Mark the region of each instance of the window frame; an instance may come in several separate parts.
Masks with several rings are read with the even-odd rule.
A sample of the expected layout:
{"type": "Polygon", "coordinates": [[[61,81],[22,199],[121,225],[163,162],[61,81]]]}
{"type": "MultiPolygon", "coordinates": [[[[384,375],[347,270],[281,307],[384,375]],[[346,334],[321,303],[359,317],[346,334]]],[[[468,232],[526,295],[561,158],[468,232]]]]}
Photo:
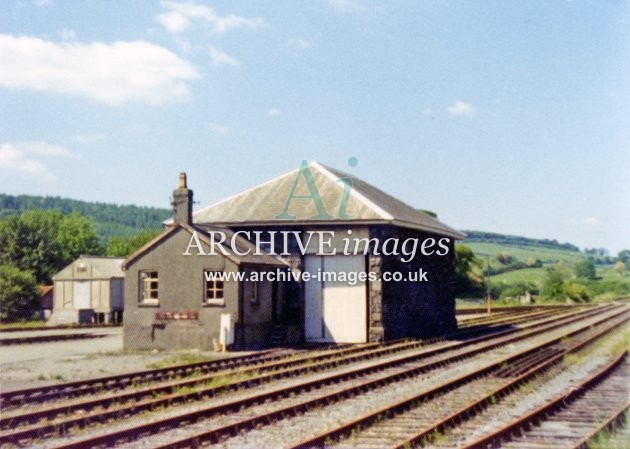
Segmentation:
{"type": "Polygon", "coordinates": [[[218,280],[208,280],[206,277],[206,273],[223,273],[225,276],[225,271],[218,270],[214,269],[203,269],[202,283],[203,287],[202,294],[202,305],[205,307],[225,307],[225,295],[226,291],[225,286],[225,280],[222,281],[218,280]],[[214,298],[208,298],[208,294],[210,290],[214,292],[214,298]],[[209,283],[214,283],[213,289],[209,289],[209,283]],[[220,299],[216,297],[217,292],[220,292],[221,296],[220,299]],[[219,282],[223,284],[220,288],[215,284],[218,283],[219,282]]]}
{"type": "Polygon", "coordinates": [[[159,270],[155,269],[143,269],[138,272],[139,279],[138,298],[138,304],[141,306],[160,306],[159,293],[159,270]],[[150,292],[155,292],[156,296],[155,298],[145,296],[147,291],[145,287],[147,283],[151,283],[152,282],[156,282],[156,287],[147,289],[150,292]],[[144,278],[143,275],[147,273],[155,274],[155,277],[150,277],[144,278]]]}

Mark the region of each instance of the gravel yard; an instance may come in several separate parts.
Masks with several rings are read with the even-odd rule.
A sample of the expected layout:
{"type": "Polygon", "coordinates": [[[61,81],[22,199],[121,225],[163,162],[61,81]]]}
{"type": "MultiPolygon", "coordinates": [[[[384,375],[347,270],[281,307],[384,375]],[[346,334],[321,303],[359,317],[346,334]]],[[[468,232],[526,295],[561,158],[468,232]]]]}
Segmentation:
{"type": "Polygon", "coordinates": [[[198,361],[242,354],[238,353],[219,354],[211,352],[191,351],[168,351],[158,352],[122,351],[122,327],[89,329],[11,332],[10,334],[1,334],[0,338],[10,338],[61,333],[84,333],[107,334],[102,338],[4,346],[0,350],[0,390],[4,392],[9,391],[91,378],[107,376],[148,369],[155,367],[198,361]]]}

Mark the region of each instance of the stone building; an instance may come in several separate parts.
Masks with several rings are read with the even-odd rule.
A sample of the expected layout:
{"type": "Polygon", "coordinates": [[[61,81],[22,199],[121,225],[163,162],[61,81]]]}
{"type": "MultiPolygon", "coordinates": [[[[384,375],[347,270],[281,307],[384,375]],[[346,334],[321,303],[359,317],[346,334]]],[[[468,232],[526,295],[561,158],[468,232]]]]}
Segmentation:
{"type": "MultiPolygon", "coordinates": [[[[207,311],[202,302],[202,290],[184,274],[201,268],[181,255],[190,245],[193,230],[206,234],[202,245],[206,253],[219,229],[227,235],[226,244],[234,235],[240,246],[253,245],[252,250],[265,250],[257,260],[239,261],[237,254],[230,254],[234,263],[222,262],[224,270],[241,270],[241,266],[257,264],[253,269],[278,270],[300,276],[275,277],[265,288],[272,292],[262,304],[248,316],[244,281],[225,282],[224,289],[233,288],[232,296],[219,307],[233,317],[238,343],[265,343],[265,334],[274,334],[276,344],[285,341],[287,334],[311,342],[334,342],[355,343],[409,337],[428,337],[456,329],[454,294],[454,241],[465,237],[461,233],[357,178],[315,162],[304,162],[300,168],[192,213],[192,192],[185,187],[174,191],[174,219],[166,223],[169,228],[161,238],[173,241],[157,258],[177,272],[164,288],[177,290],[177,297],[200,321],[195,342],[206,339],[203,345],[189,340],[184,343],[167,342],[167,346],[190,347],[208,347],[207,338],[217,338],[219,317],[208,318],[215,324],[208,326],[203,324],[207,311]],[[258,321],[254,332],[250,320],[255,316],[258,321]]],[[[139,331],[130,310],[140,308],[138,272],[128,272],[138,254],[126,261],[127,272],[125,342],[130,348],[139,331]]],[[[145,328],[163,326],[156,314],[152,321],[145,317],[145,328]]],[[[144,249],[146,258],[159,243],[159,238],[144,249]]],[[[208,264],[215,256],[191,256],[208,264]]],[[[192,338],[184,331],[182,339],[192,338]]]]}
{"type": "Polygon", "coordinates": [[[249,273],[287,267],[282,259],[264,254],[259,256],[240,255],[253,247],[245,238],[234,238],[236,248],[222,246],[226,254],[220,251],[211,256],[183,255],[195,235],[198,251],[210,252],[211,243],[207,236],[209,230],[225,233],[230,238],[234,235],[229,229],[195,225],[191,224],[192,202],[192,190],[187,189],[185,175],[181,175],[179,188],[174,191],[175,221],[164,232],[128,258],[123,265],[125,272],[125,299],[124,348],[129,349],[177,349],[188,348],[211,349],[221,340],[225,344],[233,341],[240,346],[260,346],[260,342],[266,341],[272,321],[272,308],[277,291],[273,282],[267,280],[249,281],[249,273]],[[227,316],[233,325],[228,325],[229,338],[221,335],[222,316],[227,316]],[[218,279],[212,276],[236,275],[243,274],[243,281],[218,279]]]}

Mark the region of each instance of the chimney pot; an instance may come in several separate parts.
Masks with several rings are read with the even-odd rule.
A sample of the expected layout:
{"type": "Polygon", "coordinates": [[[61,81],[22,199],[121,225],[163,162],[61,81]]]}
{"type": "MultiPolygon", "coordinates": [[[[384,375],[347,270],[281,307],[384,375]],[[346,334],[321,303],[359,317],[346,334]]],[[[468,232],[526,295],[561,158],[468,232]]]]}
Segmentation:
{"type": "Polygon", "coordinates": [[[190,225],[192,224],[193,195],[193,191],[187,188],[186,172],[181,172],[179,175],[179,179],[178,188],[173,191],[173,204],[174,221],[190,225]]]}

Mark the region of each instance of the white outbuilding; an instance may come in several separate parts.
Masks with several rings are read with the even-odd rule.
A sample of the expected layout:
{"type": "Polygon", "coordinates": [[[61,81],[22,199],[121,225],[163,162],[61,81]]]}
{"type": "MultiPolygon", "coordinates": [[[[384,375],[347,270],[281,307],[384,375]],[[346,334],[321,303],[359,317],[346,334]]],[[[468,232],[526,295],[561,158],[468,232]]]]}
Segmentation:
{"type": "Polygon", "coordinates": [[[124,259],[98,256],[81,256],[52,277],[54,284],[54,301],[53,312],[49,321],[49,325],[73,324],[94,324],[121,323],[124,307],[124,274],[121,268],[124,259]]]}

